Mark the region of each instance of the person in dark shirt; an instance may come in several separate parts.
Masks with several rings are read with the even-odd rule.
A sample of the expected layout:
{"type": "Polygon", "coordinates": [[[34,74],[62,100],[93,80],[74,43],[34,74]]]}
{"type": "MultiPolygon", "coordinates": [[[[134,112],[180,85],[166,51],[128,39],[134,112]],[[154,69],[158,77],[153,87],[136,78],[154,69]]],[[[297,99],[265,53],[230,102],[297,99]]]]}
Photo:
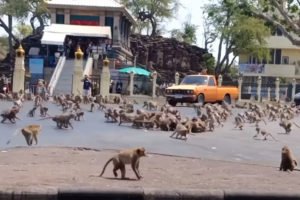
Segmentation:
{"type": "Polygon", "coordinates": [[[91,82],[89,78],[88,79],[88,75],[85,75],[83,81],[82,79],[83,85],[83,96],[87,96],[85,97],[89,96],[90,91],[91,87],[91,82]]]}

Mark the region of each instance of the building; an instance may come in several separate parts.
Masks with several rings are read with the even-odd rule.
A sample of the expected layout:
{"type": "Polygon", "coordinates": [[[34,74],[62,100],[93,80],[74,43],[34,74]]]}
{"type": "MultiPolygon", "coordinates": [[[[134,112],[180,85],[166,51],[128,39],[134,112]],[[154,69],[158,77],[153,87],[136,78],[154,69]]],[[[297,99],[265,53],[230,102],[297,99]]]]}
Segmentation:
{"type": "MultiPolygon", "coordinates": [[[[82,32],[86,32],[88,37],[89,27],[93,26],[100,27],[109,27],[110,31],[112,48],[114,53],[108,56],[117,63],[121,63],[123,64],[132,62],[133,58],[130,49],[130,38],[129,40],[131,26],[135,23],[135,19],[127,9],[122,5],[113,0],[52,0],[47,2],[47,8],[49,9],[51,16],[51,24],[49,28],[52,26],[57,26],[52,29],[57,30],[57,27],[64,27],[58,25],[66,25],[66,28],[62,28],[59,30],[64,30],[69,29],[68,26],[75,27],[79,26],[82,32]]],[[[53,37],[58,39],[60,37],[53,37]]],[[[42,41],[43,44],[43,38],[42,41]]]]}
{"type": "Polygon", "coordinates": [[[259,60],[249,54],[243,54],[239,55],[239,60],[240,72],[246,77],[255,77],[259,75],[263,77],[263,81],[269,80],[265,77],[284,77],[288,79],[296,78],[300,78],[300,47],[292,44],[283,34],[279,29],[275,30],[270,37],[266,39],[267,45],[266,45],[270,52],[270,57],[269,61],[263,60],[259,60]]]}

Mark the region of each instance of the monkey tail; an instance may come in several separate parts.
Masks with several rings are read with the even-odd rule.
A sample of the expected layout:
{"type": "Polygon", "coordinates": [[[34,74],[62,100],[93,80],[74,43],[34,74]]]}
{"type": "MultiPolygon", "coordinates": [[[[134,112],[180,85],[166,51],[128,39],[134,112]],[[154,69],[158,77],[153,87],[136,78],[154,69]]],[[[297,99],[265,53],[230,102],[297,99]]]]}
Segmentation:
{"type": "Polygon", "coordinates": [[[112,158],[108,160],[104,166],[102,171],[100,175],[99,174],[100,178],[104,173],[107,166],[112,160],[113,162],[113,158],[112,158]]]}
{"type": "Polygon", "coordinates": [[[294,122],[293,122],[295,126],[298,126],[296,127],[300,128],[300,126],[294,122]]]}
{"type": "Polygon", "coordinates": [[[39,119],[39,121],[42,120],[54,118],[48,114],[50,116],[48,117],[47,117],[39,119]]]}
{"type": "Polygon", "coordinates": [[[16,129],[12,136],[6,143],[6,145],[10,144],[12,139],[16,136],[21,133],[21,128],[17,128],[19,129],[16,129]]]}

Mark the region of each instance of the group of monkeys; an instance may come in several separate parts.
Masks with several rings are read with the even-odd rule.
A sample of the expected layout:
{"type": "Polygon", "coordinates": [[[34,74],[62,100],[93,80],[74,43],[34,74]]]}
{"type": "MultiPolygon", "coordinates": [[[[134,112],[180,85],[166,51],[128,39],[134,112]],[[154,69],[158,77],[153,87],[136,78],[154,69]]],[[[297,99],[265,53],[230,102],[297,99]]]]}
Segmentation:
{"type": "MultiPolygon", "coordinates": [[[[186,140],[188,134],[207,131],[213,131],[218,126],[222,127],[224,122],[232,115],[232,106],[225,103],[221,104],[204,104],[206,105],[194,104],[193,106],[196,112],[197,116],[192,118],[186,117],[182,117],[179,111],[173,107],[167,104],[159,107],[157,102],[150,100],[144,102],[143,109],[138,109],[134,112],[134,105],[138,102],[130,102],[124,98],[116,97],[111,100],[106,97],[98,96],[87,100],[90,102],[90,112],[94,112],[95,106],[104,111],[106,119],[116,122],[120,125],[124,123],[132,123],[132,126],[138,128],[158,128],[165,131],[173,131],[170,137],[186,140]]],[[[256,124],[256,132],[255,139],[260,133],[267,141],[267,135],[275,139],[272,134],[260,128],[258,124],[267,118],[272,121],[279,119],[279,125],[284,128],[287,134],[291,132],[292,124],[298,125],[289,121],[298,113],[298,108],[292,105],[291,106],[279,104],[268,104],[263,108],[257,104],[250,103],[241,105],[237,104],[234,107],[241,108],[248,108],[244,113],[239,113],[235,118],[235,123],[237,128],[243,129],[244,123],[248,122],[256,124]]],[[[42,98],[37,95],[34,99],[34,106],[28,113],[27,117],[35,117],[35,111],[39,108],[41,117],[50,118],[55,122],[58,128],[72,128],[71,119],[79,120],[84,117],[84,113],[80,107],[81,99],[79,96],[63,95],[58,95],[53,97],[54,102],[61,107],[64,113],[70,111],[68,114],[64,114],[51,117],[48,113],[48,108],[44,106],[42,98]]],[[[139,159],[146,155],[144,147],[137,148],[123,150],[106,162],[100,175],[102,176],[108,164],[113,162],[113,173],[116,178],[118,176],[117,171],[120,170],[122,179],[126,178],[125,164],[130,164],[138,180],[142,177],[139,171],[139,159]]],[[[280,170],[286,171],[288,170],[292,171],[297,167],[297,162],[291,150],[288,146],[283,146],[281,153],[281,157],[280,170]]],[[[30,124],[18,131],[22,133],[28,146],[32,146],[33,142],[38,145],[38,136],[42,129],[41,125],[35,124],[30,124]]],[[[21,109],[23,100],[20,98],[14,102],[14,106],[1,114],[3,123],[7,120],[14,124],[18,118],[17,114],[21,109]]]]}

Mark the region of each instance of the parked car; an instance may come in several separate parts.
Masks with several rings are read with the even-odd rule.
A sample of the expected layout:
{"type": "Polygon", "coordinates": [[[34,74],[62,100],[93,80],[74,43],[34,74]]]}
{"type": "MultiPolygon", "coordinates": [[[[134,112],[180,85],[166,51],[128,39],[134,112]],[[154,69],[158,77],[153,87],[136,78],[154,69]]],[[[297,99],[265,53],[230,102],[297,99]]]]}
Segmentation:
{"type": "Polygon", "coordinates": [[[220,86],[222,87],[217,86],[217,82],[214,75],[188,75],[181,81],[180,85],[176,85],[166,88],[166,97],[169,104],[175,107],[177,103],[193,103],[197,102],[203,104],[207,102],[219,102],[224,101],[227,103],[231,104],[231,100],[234,99],[236,100],[238,97],[238,88],[231,86],[220,86]]]}

